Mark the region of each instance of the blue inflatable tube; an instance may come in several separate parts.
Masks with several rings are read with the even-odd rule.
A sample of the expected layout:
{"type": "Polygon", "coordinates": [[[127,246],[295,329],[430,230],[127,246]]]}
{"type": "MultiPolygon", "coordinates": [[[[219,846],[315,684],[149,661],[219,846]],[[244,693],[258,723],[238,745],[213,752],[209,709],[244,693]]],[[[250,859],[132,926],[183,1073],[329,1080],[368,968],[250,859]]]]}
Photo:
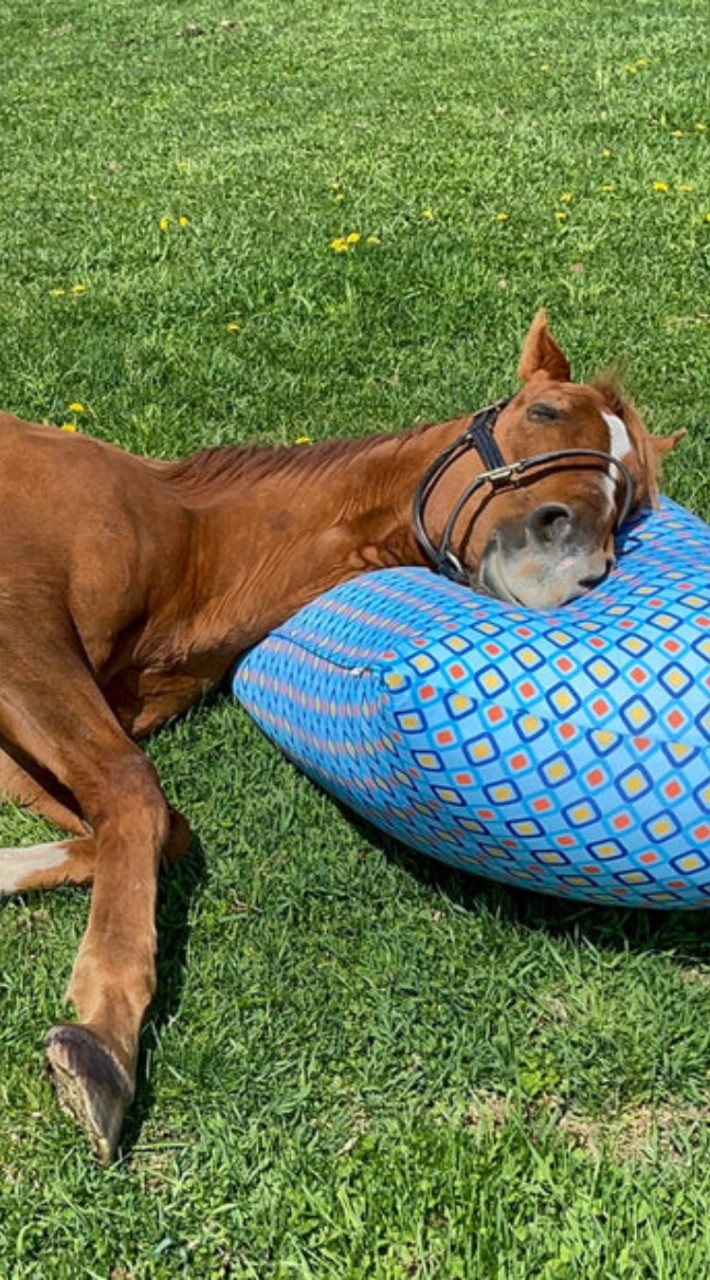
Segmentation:
{"type": "Polygon", "coordinates": [[[317,598],[242,659],[234,674],[233,693],[270,738],[308,775],[368,821],[415,849],[472,873],[566,898],[654,908],[699,908],[710,905],[710,527],[666,498],[625,534],[617,568],[601,588],[560,609],[538,613],[477,595],[422,568],[391,569],[357,578],[317,598]]]}

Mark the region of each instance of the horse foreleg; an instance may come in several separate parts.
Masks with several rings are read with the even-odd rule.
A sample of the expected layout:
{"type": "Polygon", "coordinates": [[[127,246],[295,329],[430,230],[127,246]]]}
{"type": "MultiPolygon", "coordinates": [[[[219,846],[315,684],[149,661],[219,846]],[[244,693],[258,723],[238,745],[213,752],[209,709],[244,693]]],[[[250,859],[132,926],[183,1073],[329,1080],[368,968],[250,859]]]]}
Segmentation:
{"type": "Polygon", "coordinates": [[[48,771],[73,796],[90,827],[93,841],[94,885],[88,925],[75,962],[68,994],[78,1012],[79,1024],[63,1024],[51,1030],[45,1043],[48,1067],[62,1103],[87,1130],[102,1161],[108,1160],[114,1152],[127,1103],[133,1097],[140,1025],[155,987],[155,906],[159,860],[169,844],[170,816],[152,765],[121,730],[72,641],[69,629],[59,625],[43,636],[33,635],[31,643],[0,630],[0,654],[5,672],[13,672],[0,687],[0,733],[4,741],[48,771]],[[43,675],[47,652],[52,653],[51,681],[43,675]]]}

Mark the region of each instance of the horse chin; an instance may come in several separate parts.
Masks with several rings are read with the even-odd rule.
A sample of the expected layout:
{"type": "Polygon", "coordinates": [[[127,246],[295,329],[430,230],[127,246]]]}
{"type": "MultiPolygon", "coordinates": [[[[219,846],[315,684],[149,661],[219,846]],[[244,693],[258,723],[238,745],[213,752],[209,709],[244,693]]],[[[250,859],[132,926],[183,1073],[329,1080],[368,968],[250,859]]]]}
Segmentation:
{"type": "Polygon", "coordinates": [[[596,556],[569,555],[554,559],[528,554],[509,557],[497,545],[486,553],[481,562],[476,587],[485,594],[493,596],[505,602],[535,610],[557,608],[585,594],[607,576],[610,565],[603,557],[603,565],[596,556]]]}

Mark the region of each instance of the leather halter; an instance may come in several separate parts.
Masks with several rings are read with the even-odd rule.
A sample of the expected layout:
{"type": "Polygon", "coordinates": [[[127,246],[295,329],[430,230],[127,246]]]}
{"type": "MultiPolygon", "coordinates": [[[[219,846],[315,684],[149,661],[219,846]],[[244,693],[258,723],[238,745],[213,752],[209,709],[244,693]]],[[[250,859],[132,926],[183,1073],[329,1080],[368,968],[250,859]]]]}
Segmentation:
{"type": "Polygon", "coordinates": [[[546,467],[559,461],[593,459],[600,470],[610,466],[615,467],[624,482],[624,497],[614,527],[617,531],[628,517],[633,500],[634,484],[628,468],[610,453],[595,449],[573,448],[535,454],[507,464],[493,435],[500,414],[513,397],[495,402],[476,413],[461,436],[441,452],[425,472],[418,484],[414,495],[412,517],[415,536],[437,571],[452,580],[468,586],[470,579],[460,561],[451,548],[454,527],[465,506],[480,488],[488,484],[492,494],[516,486],[520,477],[536,467],[546,467]],[[433,543],[425,529],[425,507],[434,489],[452,463],[473,447],[487,470],[478,474],[463,491],[449,514],[438,547],[433,543]]]}

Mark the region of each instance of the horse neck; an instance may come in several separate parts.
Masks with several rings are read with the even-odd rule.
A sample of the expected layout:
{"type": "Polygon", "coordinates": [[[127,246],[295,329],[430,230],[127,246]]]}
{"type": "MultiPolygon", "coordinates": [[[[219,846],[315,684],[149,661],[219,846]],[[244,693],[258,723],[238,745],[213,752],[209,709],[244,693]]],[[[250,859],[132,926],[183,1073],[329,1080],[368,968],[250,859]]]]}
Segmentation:
{"type": "Polygon", "coordinates": [[[458,419],[394,436],[277,450],[235,451],[232,459],[224,455],[224,475],[218,484],[187,487],[182,500],[194,510],[198,526],[196,577],[211,603],[226,618],[237,618],[247,634],[239,640],[250,644],[324,590],[358,574],[393,565],[427,563],[413,533],[411,513],[416,485],[430,463],[462,430],[462,421],[458,419]]]}

